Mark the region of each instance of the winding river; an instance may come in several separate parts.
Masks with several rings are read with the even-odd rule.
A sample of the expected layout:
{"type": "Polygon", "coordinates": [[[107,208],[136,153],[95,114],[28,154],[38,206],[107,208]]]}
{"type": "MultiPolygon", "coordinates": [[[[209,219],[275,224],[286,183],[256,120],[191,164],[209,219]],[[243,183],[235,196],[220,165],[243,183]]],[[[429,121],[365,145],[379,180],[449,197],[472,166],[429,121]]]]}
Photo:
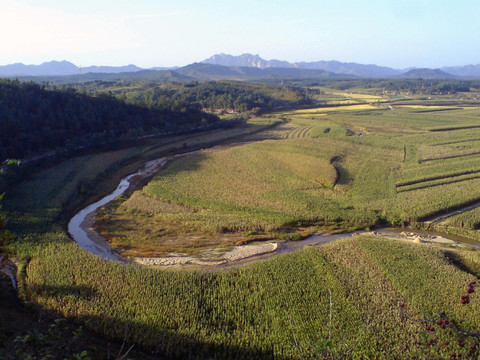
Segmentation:
{"type": "MultiPolygon", "coordinates": [[[[106,259],[123,262],[127,261],[115,254],[109,244],[97,235],[95,240],[89,235],[85,229],[90,226],[97,210],[123,194],[130,186],[130,181],[133,177],[138,176],[151,175],[165,165],[168,160],[193,153],[193,152],[185,154],[181,154],[152,161],[145,164],[144,168],[122,179],[115,191],[96,202],[86,207],[77,213],[70,221],[68,225],[68,231],[72,237],[80,247],[96,255],[106,259]]],[[[297,241],[290,241],[280,244],[278,248],[275,252],[253,256],[249,258],[230,262],[221,266],[232,266],[266,258],[275,255],[292,252],[303,248],[306,246],[316,246],[328,243],[338,239],[352,236],[356,233],[342,233],[331,235],[313,235],[303,240],[297,241]]],[[[448,235],[448,238],[444,234],[408,229],[397,229],[383,228],[378,230],[379,233],[387,235],[398,234],[401,230],[412,232],[419,236],[430,235],[438,235],[456,242],[464,243],[469,245],[480,247],[480,244],[468,239],[465,239],[448,235]]]]}
{"type": "Polygon", "coordinates": [[[86,207],[76,214],[70,221],[68,225],[68,231],[70,234],[80,247],[94,254],[107,259],[119,261],[123,260],[111,251],[113,250],[106,244],[101,244],[91,239],[83,227],[83,225],[88,216],[92,216],[95,214],[96,210],[110,202],[124,193],[129,187],[131,178],[140,174],[141,172],[132,174],[121,180],[117,188],[110,194],[98,201],[86,207]]]}

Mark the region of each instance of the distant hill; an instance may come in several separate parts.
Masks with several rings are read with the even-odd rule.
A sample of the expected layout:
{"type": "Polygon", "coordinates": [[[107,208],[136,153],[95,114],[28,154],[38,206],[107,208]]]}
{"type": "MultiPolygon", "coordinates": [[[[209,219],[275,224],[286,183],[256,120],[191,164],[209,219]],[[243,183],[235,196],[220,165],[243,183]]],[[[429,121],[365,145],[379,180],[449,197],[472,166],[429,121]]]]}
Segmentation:
{"type": "Polygon", "coordinates": [[[412,68],[400,70],[373,64],[366,65],[351,62],[347,63],[338,61],[291,62],[279,60],[265,60],[258,55],[246,54],[235,56],[221,53],[212,56],[198,63],[194,63],[183,67],[155,67],[148,69],[144,69],[133,64],[122,66],[96,66],[80,67],[68,61],[55,61],[45,62],[39,65],[27,65],[20,63],[0,66],[0,77],[20,78],[30,80],[40,81],[29,77],[54,77],[46,80],[63,82],[69,79],[56,77],[71,77],[70,81],[130,79],[167,80],[178,81],[231,79],[236,80],[273,79],[302,79],[311,78],[315,79],[338,78],[394,78],[398,77],[408,78],[443,79],[458,77],[469,78],[480,78],[480,65],[452,66],[439,69],[422,69],[412,68]]]}
{"type": "Polygon", "coordinates": [[[113,67],[115,66],[92,66],[81,68],[81,72],[84,73],[114,73],[131,72],[135,72],[143,70],[145,70],[135,65],[132,64],[125,66],[113,67]]]}
{"type": "Polygon", "coordinates": [[[125,66],[116,67],[112,66],[90,66],[81,68],[70,62],[64,60],[62,61],[55,61],[45,62],[39,65],[26,65],[21,63],[17,63],[9,65],[0,66],[0,76],[8,77],[19,76],[54,76],[77,75],[91,73],[110,73],[133,72],[144,70],[143,69],[132,64],[125,66]]]}
{"type": "Polygon", "coordinates": [[[179,68],[178,66],[174,66],[172,67],[154,67],[147,69],[150,70],[162,71],[165,70],[174,70],[179,68]]]}
{"type": "Polygon", "coordinates": [[[295,67],[287,61],[273,60],[264,60],[258,55],[247,54],[243,54],[238,56],[234,56],[222,53],[220,53],[202,61],[202,63],[225,66],[253,67],[262,69],[275,67],[288,68],[295,67]]]}
{"type": "Polygon", "coordinates": [[[413,69],[399,75],[398,77],[408,79],[452,79],[457,77],[439,69],[419,68],[421,69],[413,69]]]}
{"type": "Polygon", "coordinates": [[[17,63],[9,65],[0,66],[0,75],[5,76],[41,76],[64,75],[70,75],[79,73],[79,68],[75,65],[69,62],[64,60],[65,61],[55,61],[45,62],[39,65],[25,65],[21,63],[17,63]]]}
{"type": "Polygon", "coordinates": [[[245,54],[234,56],[221,53],[204,60],[202,63],[215,65],[251,67],[263,69],[272,68],[294,68],[299,69],[322,70],[333,73],[363,77],[374,77],[378,78],[387,77],[392,77],[400,74],[401,70],[394,69],[375,65],[365,65],[354,63],[345,63],[337,61],[298,62],[290,63],[286,61],[274,60],[264,60],[259,55],[245,54]]]}
{"type": "Polygon", "coordinates": [[[154,71],[156,70],[139,70],[141,71],[114,73],[98,73],[92,72],[73,75],[34,76],[12,76],[9,78],[17,78],[22,81],[45,82],[55,83],[59,84],[95,81],[143,81],[141,80],[150,81],[190,81],[195,79],[179,74],[172,70],[154,71]]]}
{"type": "Polygon", "coordinates": [[[320,69],[331,72],[342,74],[353,75],[361,77],[383,78],[387,78],[395,76],[401,73],[401,70],[397,70],[392,68],[381,66],[370,64],[372,65],[366,65],[350,62],[352,63],[345,63],[337,61],[318,61],[316,62],[304,62],[294,63],[296,67],[307,69],[320,69]]]}
{"type": "Polygon", "coordinates": [[[194,63],[175,70],[176,73],[189,77],[196,80],[239,80],[294,79],[342,79],[356,77],[340,74],[336,74],[321,70],[290,68],[263,68],[243,66],[226,66],[203,63],[194,63]]]}
{"type": "Polygon", "coordinates": [[[480,64],[475,65],[455,66],[444,67],[440,69],[450,74],[463,77],[480,77],[480,64]]]}

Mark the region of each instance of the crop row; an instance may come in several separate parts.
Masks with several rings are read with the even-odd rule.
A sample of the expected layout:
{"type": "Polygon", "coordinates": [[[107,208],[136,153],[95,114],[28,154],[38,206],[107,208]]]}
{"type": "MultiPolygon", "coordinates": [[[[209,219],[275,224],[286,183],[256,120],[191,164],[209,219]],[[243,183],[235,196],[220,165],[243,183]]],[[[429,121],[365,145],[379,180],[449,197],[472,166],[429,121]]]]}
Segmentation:
{"type": "Polygon", "coordinates": [[[398,193],[416,190],[437,186],[456,183],[480,178],[479,172],[469,173],[465,174],[448,176],[442,177],[438,179],[421,181],[422,182],[416,182],[412,184],[400,186],[396,186],[398,193]]]}
{"type": "Polygon", "coordinates": [[[436,175],[438,176],[427,177],[420,179],[400,182],[395,185],[397,189],[398,188],[403,187],[411,185],[421,184],[421,183],[447,179],[467,175],[475,174],[480,172],[480,170],[466,170],[468,171],[457,172],[459,173],[436,175]]]}
{"type": "Polygon", "coordinates": [[[461,290],[461,285],[472,277],[452,267],[440,252],[423,247],[371,238],[348,239],[320,248],[313,248],[229,271],[209,273],[185,272],[166,272],[132,267],[101,260],[80,250],[73,245],[49,246],[31,262],[27,270],[26,288],[32,299],[49,309],[80,320],[93,330],[107,336],[121,339],[129,326],[128,340],[161,356],[191,358],[230,357],[234,350],[237,356],[275,358],[313,358],[319,340],[330,339],[334,345],[333,351],[338,357],[348,350],[352,358],[365,357],[379,360],[387,352],[396,358],[401,357],[413,347],[421,327],[413,323],[399,326],[398,302],[407,302],[409,312],[418,315],[444,309],[457,321],[470,328],[480,314],[480,305],[475,305],[467,310],[453,302],[461,290]]]}
{"type": "Polygon", "coordinates": [[[447,219],[444,222],[446,225],[469,229],[480,229],[480,208],[476,206],[476,208],[466,211],[454,216],[447,219]]]}
{"type": "Polygon", "coordinates": [[[436,157],[424,158],[419,159],[419,162],[422,163],[426,162],[444,160],[451,159],[455,159],[473,156],[478,155],[480,155],[480,151],[467,151],[463,152],[449,155],[437,156],[436,157]]]}
{"type": "Polygon", "coordinates": [[[294,128],[294,130],[288,134],[287,138],[292,139],[304,138],[308,138],[310,133],[311,127],[307,126],[302,126],[304,127],[298,127],[294,128]]]}
{"type": "Polygon", "coordinates": [[[462,174],[469,172],[473,173],[479,171],[480,171],[479,156],[461,159],[448,159],[441,162],[434,162],[418,164],[418,162],[413,163],[403,169],[397,182],[400,186],[413,184],[417,182],[421,182],[427,180],[432,180],[446,176],[462,174]]]}
{"type": "Polygon", "coordinates": [[[464,139],[451,141],[447,142],[432,144],[432,146],[438,146],[449,145],[453,145],[469,143],[476,142],[480,141],[480,139],[476,138],[472,138],[468,139],[464,139]]]}
{"type": "Polygon", "coordinates": [[[454,127],[436,128],[430,129],[431,132],[448,132],[452,131],[465,130],[476,129],[480,128],[480,126],[473,125],[471,126],[462,126],[454,127]]]}
{"type": "Polygon", "coordinates": [[[480,198],[480,179],[464,180],[461,187],[455,183],[398,193],[395,202],[391,204],[391,212],[402,218],[406,221],[413,221],[447,211],[469,203],[473,200],[480,198]]]}

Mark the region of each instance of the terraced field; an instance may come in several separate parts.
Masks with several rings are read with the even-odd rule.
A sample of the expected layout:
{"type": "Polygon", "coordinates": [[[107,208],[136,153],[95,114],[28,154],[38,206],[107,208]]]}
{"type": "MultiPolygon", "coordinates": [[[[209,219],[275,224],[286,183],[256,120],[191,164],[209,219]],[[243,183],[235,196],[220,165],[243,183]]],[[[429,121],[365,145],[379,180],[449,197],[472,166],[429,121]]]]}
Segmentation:
{"type": "Polygon", "coordinates": [[[311,126],[297,126],[299,127],[295,127],[293,131],[288,134],[287,138],[290,139],[307,138],[310,136],[310,132],[312,128],[311,126]]]}
{"type": "Polygon", "coordinates": [[[288,123],[284,123],[286,124],[281,124],[273,128],[268,130],[248,137],[249,140],[255,141],[269,139],[278,139],[276,140],[285,139],[306,138],[310,137],[312,126],[304,126],[288,123]]]}

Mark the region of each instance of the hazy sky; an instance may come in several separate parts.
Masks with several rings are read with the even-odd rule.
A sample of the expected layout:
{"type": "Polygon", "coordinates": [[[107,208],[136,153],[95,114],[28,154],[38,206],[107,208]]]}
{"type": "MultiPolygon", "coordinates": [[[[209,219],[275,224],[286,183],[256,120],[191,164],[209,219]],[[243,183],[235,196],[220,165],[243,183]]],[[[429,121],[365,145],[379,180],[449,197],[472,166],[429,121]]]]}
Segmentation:
{"type": "Polygon", "coordinates": [[[0,0],[0,65],[18,62],[34,64],[52,60],[68,60],[78,65],[123,65],[132,63],[143,67],[183,65],[202,60],[216,53],[222,52],[234,55],[245,53],[259,54],[262,58],[295,61],[335,60],[368,64],[373,63],[397,68],[476,64],[480,64],[480,1],[475,0],[234,0],[24,0],[0,0]]]}

